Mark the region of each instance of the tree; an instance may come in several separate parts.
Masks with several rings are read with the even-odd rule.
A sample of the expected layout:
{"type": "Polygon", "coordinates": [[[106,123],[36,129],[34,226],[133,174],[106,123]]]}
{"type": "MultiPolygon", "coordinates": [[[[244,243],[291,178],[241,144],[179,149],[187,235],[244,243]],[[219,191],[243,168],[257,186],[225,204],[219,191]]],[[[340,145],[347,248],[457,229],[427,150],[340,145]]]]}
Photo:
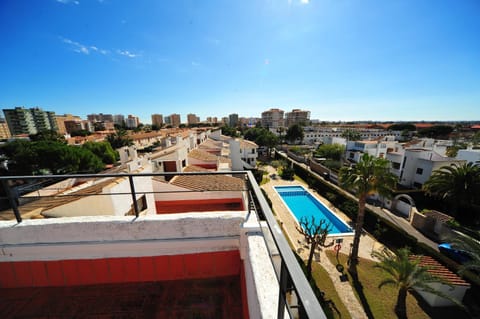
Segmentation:
{"type": "Polygon", "coordinates": [[[106,142],[87,142],[82,145],[82,147],[89,150],[94,154],[100,158],[104,164],[113,164],[117,161],[119,156],[117,152],[113,150],[112,146],[108,142],[104,141],[106,142]]]}
{"type": "Polygon", "coordinates": [[[30,140],[33,141],[53,141],[57,142],[66,143],[64,136],[60,134],[54,130],[44,130],[38,133],[29,135],[30,140]]]}
{"type": "Polygon", "coordinates": [[[133,141],[128,135],[126,130],[121,129],[116,131],[116,133],[109,134],[106,139],[109,142],[113,149],[116,149],[120,148],[124,146],[128,146],[133,145],[133,141]]]}
{"type": "Polygon", "coordinates": [[[222,134],[225,135],[233,137],[238,137],[237,129],[235,127],[231,127],[227,125],[223,126],[222,125],[221,130],[222,134]]]}
{"type": "Polygon", "coordinates": [[[388,127],[388,130],[391,131],[405,131],[409,132],[412,131],[416,131],[416,127],[414,124],[408,123],[400,123],[396,124],[393,124],[388,127]]]}
{"type": "Polygon", "coordinates": [[[83,130],[77,130],[70,133],[70,134],[72,137],[79,136],[89,136],[93,134],[90,131],[82,129],[83,130]]]}
{"type": "Polygon", "coordinates": [[[338,161],[341,160],[342,157],[345,152],[345,148],[343,145],[339,144],[321,144],[317,149],[315,153],[315,156],[338,161]]]}
{"type": "Polygon", "coordinates": [[[355,130],[351,129],[346,129],[346,130],[342,132],[341,136],[347,140],[348,141],[357,141],[361,139],[361,136],[359,132],[355,130]]]}
{"type": "Polygon", "coordinates": [[[428,195],[443,199],[450,204],[454,215],[458,215],[458,218],[465,222],[474,222],[478,218],[480,199],[478,195],[480,192],[480,168],[479,164],[467,163],[460,164],[454,163],[449,166],[444,166],[433,172],[429,179],[424,183],[423,188],[428,195]],[[459,215],[460,211],[464,211],[464,214],[459,215]]]}
{"type": "Polygon", "coordinates": [[[286,133],[285,137],[288,141],[293,142],[299,141],[299,143],[301,143],[304,137],[304,131],[302,126],[298,124],[294,124],[288,128],[286,133]]]}
{"type": "Polygon", "coordinates": [[[462,235],[452,240],[452,246],[453,248],[462,250],[467,252],[471,259],[471,260],[463,264],[459,271],[461,273],[467,270],[472,270],[480,273],[480,242],[476,240],[471,237],[464,235],[462,235]]]}
{"type": "Polygon", "coordinates": [[[451,133],[452,133],[454,129],[452,126],[444,125],[434,125],[434,126],[418,130],[418,135],[421,137],[426,137],[438,139],[448,139],[450,134],[451,133]]]}
{"type": "Polygon", "coordinates": [[[356,265],[358,262],[358,253],[361,233],[363,226],[365,211],[366,200],[368,196],[377,193],[382,196],[388,197],[395,186],[397,181],[397,177],[389,171],[390,167],[390,163],[385,159],[381,158],[376,158],[366,153],[360,158],[360,162],[351,167],[342,167],[339,176],[341,186],[347,189],[354,190],[358,199],[358,208],[357,217],[355,225],[355,232],[351,255],[349,258],[349,271],[356,274],[356,265]]]}
{"type": "Polygon", "coordinates": [[[293,180],[295,173],[294,169],[289,165],[287,164],[285,164],[282,168],[279,175],[280,175],[281,178],[285,180],[293,180]]]}
{"type": "Polygon", "coordinates": [[[408,248],[403,248],[398,250],[396,254],[386,249],[381,252],[375,251],[372,255],[379,259],[379,263],[376,264],[377,267],[385,271],[390,277],[382,280],[378,287],[381,288],[387,285],[392,285],[398,289],[398,293],[395,308],[395,312],[398,318],[403,319],[407,319],[406,299],[407,293],[415,288],[418,288],[424,291],[453,301],[458,304],[458,301],[453,300],[430,286],[434,283],[442,283],[447,284],[444,280],[429,273],[428,268],[420,265],[420,258],[410,258],[410,252],[408,248]]]}
{"type": "Polygon", "coordinates": [[[312,266],[313,256],[316,249],[319,246],[327,248],[334,245],[334,241],[328,244],[325,243],[328,235],[332,228],[330,224],[325,221],[327,220],[321,219],[317,224],[313,215],[312,215],[310,220],[305,216],[302,217],[300,221],[300,225],[296,225],[296,228],[299,233],[305,237],[306,242],[310,245],[310,249],[307,264],[307,278],[311,280],[312,274],[312,266]]]}

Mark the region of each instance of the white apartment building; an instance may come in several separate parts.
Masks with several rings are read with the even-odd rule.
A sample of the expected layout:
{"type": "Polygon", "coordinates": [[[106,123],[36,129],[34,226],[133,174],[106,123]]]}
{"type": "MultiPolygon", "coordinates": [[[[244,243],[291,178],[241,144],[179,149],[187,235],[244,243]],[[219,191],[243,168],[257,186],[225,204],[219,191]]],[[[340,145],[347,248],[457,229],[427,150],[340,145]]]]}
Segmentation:
{"type": "Polygon", "coordinates": [[[391,172],[398,176],[400,185],[412,188],[421,188],[424,183],[428,180],[433,172],[444,166],[447,166],[455,163],[460,164],[466,161],[447,157],[440,155],[435,150],[420,148],[397,149],[393,152],[389,152],[386,157],[392,164],[391,167],[391,172]]]}

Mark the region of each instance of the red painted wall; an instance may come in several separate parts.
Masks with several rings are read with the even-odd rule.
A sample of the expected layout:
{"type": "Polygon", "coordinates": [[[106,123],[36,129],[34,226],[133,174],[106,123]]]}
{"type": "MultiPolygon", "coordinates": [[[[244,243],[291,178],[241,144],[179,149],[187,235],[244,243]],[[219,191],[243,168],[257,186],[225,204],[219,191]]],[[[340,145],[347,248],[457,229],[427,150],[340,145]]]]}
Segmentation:
{"type": "MultiPolygon", "coordinates": [[[[214,252],[182,255],[139,257],[72,260],[5,262],[0,263],[0,288],[33,287],[62,286],[88,285],[95,284],[156,281],[223,277],[224,276],[241,275],[242,264],[238,250],[232,251],[214,252]]],[[[244,281],[244,276],[240,278],[244,281]]]]}
{"type": "Polygon", "coordinates": [[[218,211],[231,210],[236,211],[240,211],[244,210],[243,200],[240,198],[226,198],[222,199],[191,200],[160,201],[155,201],[157,215],[158,214],[163,214],[178,213],[187,212],[218,211]]]}

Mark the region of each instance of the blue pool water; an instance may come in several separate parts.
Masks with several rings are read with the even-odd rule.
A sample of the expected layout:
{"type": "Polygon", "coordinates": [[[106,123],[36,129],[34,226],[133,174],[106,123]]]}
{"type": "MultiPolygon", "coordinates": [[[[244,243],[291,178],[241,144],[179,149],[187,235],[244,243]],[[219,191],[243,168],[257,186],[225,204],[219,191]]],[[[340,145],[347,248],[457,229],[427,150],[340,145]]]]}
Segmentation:
{"type": "Polygon", "coordinates": [[[312,215],[314,216],[316,221],[323,219],[331,224],[331,228],[330,234],[335,234],[352,233],[353,231],[350,227],[319,201],[301,186],[276,186],[274,188],[292,213],[299,222],[303,216],[304,216],[310,219],[312,215]]]}

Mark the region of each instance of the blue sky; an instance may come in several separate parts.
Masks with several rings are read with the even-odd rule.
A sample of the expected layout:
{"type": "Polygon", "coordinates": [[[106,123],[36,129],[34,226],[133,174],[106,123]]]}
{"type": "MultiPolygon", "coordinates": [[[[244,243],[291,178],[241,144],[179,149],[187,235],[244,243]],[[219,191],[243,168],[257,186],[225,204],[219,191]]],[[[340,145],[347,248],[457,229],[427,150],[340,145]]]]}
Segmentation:
{"type": "Polygon", "coordinates": [[[377,0],[243,0],[201,1],[39,0],[1,0],[0,8],[0,107],[35,106],[61,114],[70,113],[84,117],[91,113],[134,114],[149,124],[151,114],[181,114],[184,122],[188,113],[195,113],[203,120],[208,116],[224,117],[233,112],[246,117],[260,117],[261,112],[273,107],[289,111],[295,108],[311,110],[311,119],[328,120],[480,120],[480,2],[476,0],[377,0]]]}

